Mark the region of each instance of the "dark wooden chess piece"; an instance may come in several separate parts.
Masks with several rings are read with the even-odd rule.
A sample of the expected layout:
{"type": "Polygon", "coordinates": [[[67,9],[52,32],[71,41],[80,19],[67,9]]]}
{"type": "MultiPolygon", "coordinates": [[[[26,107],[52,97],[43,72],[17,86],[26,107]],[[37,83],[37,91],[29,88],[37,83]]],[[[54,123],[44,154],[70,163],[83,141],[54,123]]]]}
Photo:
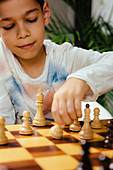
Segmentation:
{"type": "Polygon", "coordinates": [[[107,123],[107,134],[104,140],[104,147],[113,149],[113,120],[109,120],[107,123]]]}
{"type": "Polygon", "coordinates": [[[109,170],[113,170],[113,157],[108,166],[109,170]]]}
{"type": "Polygon", "coordinates": [[[89,154],[90,143],[85,140],[82,140],[81,142],[82,150],[80,154],[82,155],[82,158],[77,169],[75,170],[92,170],[92,167],[89,156],[90,152],[89,154]]]}
{"type": "Polygon", "coordinates": [[[98,166],[99,170],[113,170],[113,169],[110,168],[113,168],[113,162],[111,161],[110,160],[108,157],[101,153],[98,158],[100,162],[100,166],[99,167],[98,166]]]}

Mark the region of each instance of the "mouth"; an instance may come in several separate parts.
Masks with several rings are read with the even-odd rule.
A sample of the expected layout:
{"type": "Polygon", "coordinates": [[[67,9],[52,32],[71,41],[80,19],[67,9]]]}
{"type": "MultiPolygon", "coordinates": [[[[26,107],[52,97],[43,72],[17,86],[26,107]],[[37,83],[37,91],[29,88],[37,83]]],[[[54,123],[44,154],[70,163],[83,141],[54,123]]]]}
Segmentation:
{"type": "Polygon", "coordinates": [[[21,46],[17,46],[20,48],[24,50],[26,50],[32,48],[34,46],[35,42],[27,44],[25,44],[21,46]]]}

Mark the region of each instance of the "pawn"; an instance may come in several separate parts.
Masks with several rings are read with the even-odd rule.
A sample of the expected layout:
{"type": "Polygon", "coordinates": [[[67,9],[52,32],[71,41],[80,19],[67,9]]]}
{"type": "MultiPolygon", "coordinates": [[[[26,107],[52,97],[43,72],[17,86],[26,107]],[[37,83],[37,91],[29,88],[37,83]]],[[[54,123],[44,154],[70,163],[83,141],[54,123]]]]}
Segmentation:
{"type": "Polygon", "coordinates": [[[74,121],[70,126],[69,129],[72,131],[80,131],[81,130],[81,126],[79,121],[77,120],[79,119],[75,120],[74,121]]]}
{"type": "Polygon", "coordinates": [[[108,166],[109,170],[113,170],[113,158],[112,158],[108,166]]]}
{"type": "Polygon", "coordinates": [[[105,155],[101,153],[98,158],[98,159],[100,162],[99,170],[109,170],[109,163],[108,159],[105,155]]]}
{"type": "Polygon", "coordinates": [[[5,121],[4,117],[0,117],[0,145],[4,145],[8,143],[8,139],[5,134],[4,127],[5,121]]]}
{"type": "Polygon", "coordinates": [[[61,139],[63,136],[63,129],[57,124],[53,126],[50,130],[50,135],[55,139],[61,139]]]}
{"type": "Polygon", "coordinates": [[[22,127],[20,129],[19,133],[25,135],[29,135],[33,133],[33,131],[31,127],[30,126],[29,120],[30,118],[30,112],[28,111],[24,111],[23,114],[23,120],[22,127]]]}
{"type": "Polygon", "coordinates": [[[100,109],[99,108],[95,108],[94,111],[94,118],[91,124],[91,128],[97,129],[102,128],[102,125],[99,119],[99,117],[100,113],[99,115],[100,109]]]}
{"type": "Polygon", "coordinates": [[[90,117],[90,113],[91,111],[89,107],[89,104],[86,104],[86,108],[84,109],[85,117],[83,121],[84,121],[84,124],[81,131],[79,133],[79,137],[82,139],[88,140],[86,139],[90,140],[88,139],[93,139],[93,133],[90,126],[89,122],[91,121],[89,117],[90,117]]]}
{"type": "Polygon", "coordinates": [[[109,120],[107,123],[107,134],[104,140],[104,146],[105,148],[109,148],[113,149],[113,120],[109,120]]]}

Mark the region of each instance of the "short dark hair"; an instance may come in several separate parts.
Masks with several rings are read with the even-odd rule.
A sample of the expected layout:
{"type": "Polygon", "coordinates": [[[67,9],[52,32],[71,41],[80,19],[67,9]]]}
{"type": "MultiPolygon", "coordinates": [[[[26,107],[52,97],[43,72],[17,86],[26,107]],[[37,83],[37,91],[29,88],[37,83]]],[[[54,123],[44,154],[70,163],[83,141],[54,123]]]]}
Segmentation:
{"type": "MultiPolygon", "coordinates": [[[[40,5],[42,12],[43,10],[44,0],[36,0],[40,5]]],[[[0,2],[4,1],[5,0],[0,0],[0,2]]]]}
{"type": "Polygon", "coordinates": [[[40,5],[41,7],[42,12],[43,10],[44,0],[36,0],[40,5]]]}

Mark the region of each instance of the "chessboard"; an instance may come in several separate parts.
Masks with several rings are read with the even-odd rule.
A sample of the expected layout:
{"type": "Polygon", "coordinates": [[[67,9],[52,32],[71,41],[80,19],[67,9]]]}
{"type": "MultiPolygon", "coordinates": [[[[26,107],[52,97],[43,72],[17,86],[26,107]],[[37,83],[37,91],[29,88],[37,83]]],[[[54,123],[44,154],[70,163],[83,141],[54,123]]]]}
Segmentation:
{"type": "MultiPolygon", "coordinates": [[[[35,169],[40,170],[73,170],[77,169],[82,158],[81,151],[82,149],[81,144],[81,140],[79,137],[79,132],[73,132],[69,130],[69,126],[65,126],[63,130],[63,136],[61,139],[57,140],[52,138],[50,134],[50,128],[56,123],[47,123],[46,126],[40,127],[36,127],[32,125],[30,126],[33,130],[33,134],[31,135],[23,135],[19,134],[19,131],[21,127],[21,124],[10,125],[6,125],[5,128],[5,133],[8,138],[8,144],[2,146],[1,144],[0,149],[0,169],[4,168],[4,170],[21,170],[19,169],[28,170],[32,169],[31,170],[35,169]]],[[[87,140],[90,144],[89,152],[90,152],[89,156],[91,163],[92,169],[96,170],[100,168],[98,167],[104,167],[109,165],[113,158],[113,148],[105,148],[103,144],[107,131],[107,127],[106,126],[107,120],[101,120],[102,125],[102,129],[92,129],[94,133],[94,138],[91,140],[87,140]]]]}

